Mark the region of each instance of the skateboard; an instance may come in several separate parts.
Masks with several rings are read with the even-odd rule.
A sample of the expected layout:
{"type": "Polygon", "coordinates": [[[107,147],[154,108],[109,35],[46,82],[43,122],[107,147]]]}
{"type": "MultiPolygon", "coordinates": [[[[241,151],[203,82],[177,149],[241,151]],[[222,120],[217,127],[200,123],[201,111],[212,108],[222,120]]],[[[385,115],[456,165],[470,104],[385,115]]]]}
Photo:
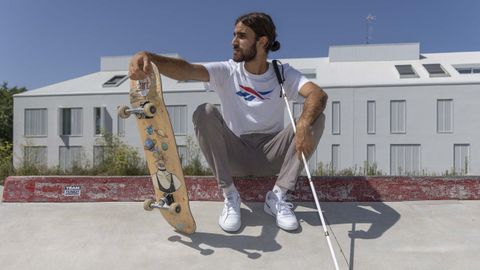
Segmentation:
{"type": "Polygon", "coordinates": [[[190,234],[194,233],[196,229],[196,225],[190,209],[188,195],[174,134],[169,115],[164,102],[160,74],[155,64],[151,63],[152,71],[145,80],[138,81],[134,80],[130,80],[130,88],[129,95],[131,106],[120,106],[118,109],[118,115],[122,118],[129,118],[133,113],[136,117],[137,126],[144,148],[144,152],[154,188],[155,198],[145,200],[144,205],[144,209],[148,211],[155,209],[159,209],[166,221],[178,231],[183,233],[190,234]]]}

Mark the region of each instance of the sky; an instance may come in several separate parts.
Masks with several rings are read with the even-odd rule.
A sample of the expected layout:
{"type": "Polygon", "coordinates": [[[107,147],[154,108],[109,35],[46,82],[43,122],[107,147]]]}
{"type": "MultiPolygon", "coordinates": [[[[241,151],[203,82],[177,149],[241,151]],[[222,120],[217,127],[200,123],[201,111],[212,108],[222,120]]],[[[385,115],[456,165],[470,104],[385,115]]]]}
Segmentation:
{"type": "Polygon", "coordinates": [[[270,58],[328,57],[328,46],[338,45],[364,44],[366,40],[366,17],[370,14],[376,17],[371,24],[371,44],[420,42],[421,53],[480,51],[480,1],[476,0],[291,0],[133,0],[81,0],[0,0],[0,83],[7,82],[9,87],[25,87],[30,90],[100,71],[100,56],[119,56],[132,55],[142,50],[158,53],[177,53],[183,58],[191,62],[204,62],[225,60],[231,58],[231,42],[235,19],[242,14],[254,11],[266,12],[272,16],[277,28],[277,39],[281,44],[281,50],[270,54],[270,58]]]}

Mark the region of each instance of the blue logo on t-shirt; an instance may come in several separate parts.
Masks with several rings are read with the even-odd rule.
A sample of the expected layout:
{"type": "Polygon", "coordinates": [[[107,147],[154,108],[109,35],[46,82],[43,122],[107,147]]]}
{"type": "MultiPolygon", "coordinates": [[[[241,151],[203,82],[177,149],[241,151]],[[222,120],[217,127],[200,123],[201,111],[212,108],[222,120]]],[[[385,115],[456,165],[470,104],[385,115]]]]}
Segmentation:
{"type": "Polygon", "coordinates": [[[264,96],[267,95],[273,91],[275,89],[273,89],[269,91],[257,91],[249,87],[239,85],[241,89],[241,90],[236,92],[237,96],[238,95],[245,99],[243,100],[250,101],[251,101],[255,99],[264,100],[265,100],[270,98],[264,96]]]}

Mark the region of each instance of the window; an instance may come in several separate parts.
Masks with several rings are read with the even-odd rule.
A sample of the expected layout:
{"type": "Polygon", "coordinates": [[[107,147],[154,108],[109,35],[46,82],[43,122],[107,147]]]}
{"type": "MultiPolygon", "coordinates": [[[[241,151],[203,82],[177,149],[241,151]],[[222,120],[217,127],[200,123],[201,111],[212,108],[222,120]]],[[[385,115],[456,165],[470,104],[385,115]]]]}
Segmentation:
{"type": "Polygon", "coordinates": [[[367,133],[370,134],[375,134],[376,132],[376,102],[374,101],[367,101],[367,133]]]}
{"type": "Polygon", "coordinates": [[[454,169],[457,174],[467,174],[469,169],[469,144],[455,144],[454,147],[454,169]]]}
{"type": "Polygon", "coordinates": [[[293,117],[296,122],[300,117],[303,111],[304,104],[302,103],[293,103],[293,117]]]}
{"type": "Polygon", "coordinates": [[[314,69],[302,69],[300,70],[299,70],[305,78],[310,79],[316,79],[316,70],[314,69]]]}
{"type": "Polygon", "coordinates": [[[399,73],[400,78],[416,78],[420,77],[418,75],[413,68],[412,65],[395,65],[395,69],[396,68],[398,73],[399,73]]]}
{"type": "Polygon", "coordinates": [[[437,133],[452,133],[453,131],[453,100],[451,99],[447,99],[443,100],[439,99],[438,101],[437,99],[437,133]]]}
{"type": "Polygon", "coordinates": [[[417,144],[411,145],[391,145],[390,154],[390,175],[419,175],[421,170],[421,145],[417,144]]]}
{"type": "Polygon", "coordinates": [[[59,129],[60,136],[82,136],[83,110],[82,108],[61,108],[59,114],[60,118],[60,122],[59,129]]]}
{"type": "Polygon", "coordinates": [[[47,109],[25,109],[25,113],[24,132],[25,137],[47,136],[48,124],[47,109]]]}
{"type": "Polygon", "coordinates": [[[111,122],[111,118],[106,109],[106,107],[95,107],[94,110],[94,134],[98,136],[99,135],[101,135],[105,133],[109,133],[109,135],[112,131],[111,122]]]}
{"type": "Polygon", "coordinates": [[[368,144],[367,147],[367,169],[372,166],[376,163],[376,151],[375,144],[368,144]]]}
{"type": "Polygon", "coordinates": [[[402,133],[406,133],[406,102],[405,100],[402,100],[398,101],[391,101],[390,108],[390,125],[391,133],[393,134],[402,133]]]}
{"type": "Polygon", "coordinates": [[[174,134],[177,135],[186,135],[187,133],[187,106],[185,105],[169,105],[171,106],[166,106],[168,111],[173,128],[174,134]]]}
{"type": "Polygon", "coordinates": [[[476,68],[457,68],[458,73],[463,74],[479,74],[480,72],[480,67],[476,68]]]}
{"type": "Polygon", "coordinates": [[[457,70],[459,73],[460,74],[480,74],[480,68],[457,68],[457,70]]]}
{"type": "Polygon", "coordinates": [[[23,160],[25,165],[33,165],[37,166],[46,167],[47,165],[47,147],[45,146],[25,146],[24,149],[24,155],[23,160]]]}
{"type": "Polygon", "coordinates": [[[127,119],[122,118],[117,115],[117,135],[121,137],[124,137],[125,135],[125,120],[127,119]]]}
{"type": "Polygon", "coordinates": [[[460,74],[472,74],[473,72],[472,73],[472,68],[456,68],[457,72],[460,74]]]}
{"type": "Polygon", "coordinates": [[[423,64],[423,65],[430,75],[430,77],[448,77],[450,76],[444,69],[440,64],[423,64]]]}
{"type": "Polygon", "coordinates": [[[463,75],[468,74],[480,74],[480,64],[463,64],[461,65],[454,65],[454,67],[457,71],[458,73],[463,75]]]}
{"type": "Polygon", "coordinates": [[[336,144],[332,145],[332,155],[331,160],[332,170],[335,172],[339,170],[340,166],[340,145],[336,144]]]}
{"type": "Polygon", "coordinates": [[[179,145],[178,144],[177,149],[182,166],[182,167],[186,167],[190,161],[187,155],[187,149],[185,145],[179,145]]]}
{"type": "Polygon", "coordinates": [[[82,165],[81,160],[82,162],[82,147],[80,146],[60,146],[59,151],[59,166],[61,170],[66,171],[70,170],[75,166],[80,166],[82,165]]]}
{"type": "Polygon", "coordinates": [[[102,130],[104,130],[104,125],[103,117],[102,108],[97,107],[95,108],[94,109],[94,120],[95,128],[94,126],[95,134],[96,135],[101,135],[102,130]]]}
{"type": "Polygon", "coordinates": [[[120,85],[128,78],[127,75],[116,75],[103,84],[103,87],[118,87],[120,85]]]}
{"type": "Polygon", "coordinates": [[[106,151],[106,147],[108,146],[99,145],[95,145],[93,149],[93,165],[96,166],[100,165],[105,161],[106,151]]]}
{"type": "Polygon", "coordinates": [[[317,157],[317,151],[315,150],[308,159],[308,168],[310,172],[312,172],[316,170],[318,166],[317,157]]]}
{"type": "Polygon", "coordinates": [[[332,134],[334,135],[338,135],[340,134],[341,124],[341,119],[340,121],[341,114],[340,103],[339,101],[336,101],[332,102],[332,134]]]}

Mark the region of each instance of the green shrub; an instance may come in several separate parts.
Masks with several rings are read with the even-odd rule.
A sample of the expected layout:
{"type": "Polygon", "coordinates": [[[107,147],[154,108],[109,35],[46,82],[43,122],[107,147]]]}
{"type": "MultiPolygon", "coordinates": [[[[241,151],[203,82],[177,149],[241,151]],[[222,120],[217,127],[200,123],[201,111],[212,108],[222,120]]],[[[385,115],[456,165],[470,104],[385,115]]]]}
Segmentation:
{"type": "Polygon", "coordinates": [[[136,149],[123,142],[119,137],[109,134],[105,134],[98,142],[104,147],[103,155],[101,155],[99,164],[95,164],[91,170],[91,174],[98,175],[145,175],[149,174],[147,164],[140,156],[136,149]]]}
{"type": "Polygon", "coordinates": [[[183,166],[184,175],[197,176],[213,175],[212,170],[204,165],[203,159],[203,155],[202,155],[199,147],[189,135],[187,138],[187,146],[186,144],[187,152],[187,156],[181,158],[186,160],[186,164],[187,165],[183,166]]]}
{"type": "Polygon", "coordinates": [[[6,177],[13,174],[13,158],[12,149],[13,145],[9,142],[1,142],[0,145],[0,185],[3,185],[4,181],[6,177]]]}
{"type": "Polygon", "coordinates": [[[97,163],[93,165],[89,163],[87,158],[82,157],[79,162],[74,163],[71,168],[63,169],[58,166],[50,167],[40,165],[34,162],[34,157],[25,156],[24,153],[22,162],[15,168],[14,173],[17,175],[113,175],[148,175],[148,169],[144,160],[139,155],[136,149],[126,144],[118,137],[111,134],[105,134],[101,138],[97,139],[97,145],[102,147],[100,153],[96,153],[97,163]]]}

